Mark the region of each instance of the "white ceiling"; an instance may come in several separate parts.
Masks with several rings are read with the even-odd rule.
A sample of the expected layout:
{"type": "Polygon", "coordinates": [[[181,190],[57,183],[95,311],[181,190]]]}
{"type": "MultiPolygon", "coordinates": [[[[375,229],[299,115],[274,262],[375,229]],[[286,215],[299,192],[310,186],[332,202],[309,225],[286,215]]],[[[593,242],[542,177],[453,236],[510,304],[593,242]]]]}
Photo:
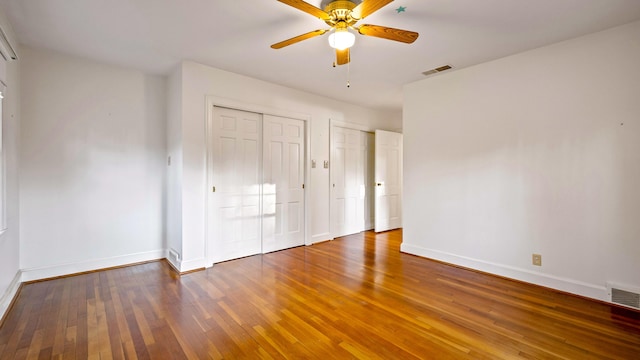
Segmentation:
{"type": "MultiPolygon", "coordinates": [[[[402,106],[402,85],[425,78],[421,72],[449,63],[455,70],[640,19],[640,0],[397,0],[360,22],[399,28],[419,32],[421,37],[412,45],[359,35],[351,52],[351,65],[333,68],[334,53],[327,43],[326,34],[279,50],[270,49],[270,44],[313,30],[327,27],[321,20],[274,0],[0,0],[0,6],[11,22],[20,42],[29,46],[46,48],[97,60],[136,68],[153,73],[166,74],[182,60],[191,60],[221,69],[364,106],[381,110],[400,111],[402,106]],[[406,12],[398,13],[394,10],[400,6],[406,7],[406,12]],[[351,88],[345,86],[349,77],[351,88]]],[[[311,4],[320,7],[321,0],[308,0],[311,4]]]]}

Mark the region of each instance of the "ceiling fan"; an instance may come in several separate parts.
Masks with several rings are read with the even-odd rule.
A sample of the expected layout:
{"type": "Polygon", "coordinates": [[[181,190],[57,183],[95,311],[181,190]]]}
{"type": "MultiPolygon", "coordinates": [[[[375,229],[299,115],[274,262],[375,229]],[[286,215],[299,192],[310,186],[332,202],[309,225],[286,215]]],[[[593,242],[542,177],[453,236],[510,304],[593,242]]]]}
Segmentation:
{"type": "Polygon", "coordinates": [[[418,38],[419,34],[415,32],[375,25],[364,24],[359,26],[354,25],[359,21],[392,2],[394,0],[364,0],[358,4],[349,0],[339,0],[329,1],[323,10],[302,0],[277,0],[283,3],[314,16],[324,21],[331,28],[315,30],[271,45],[272,49],[280,49],[307,39],[322,35],[328,32],[332,32],[328,38],[330,46],[336,49],[336,65],[343,65],[350,62],[350,47],[355,43],[355,35],[349,29],[356,31],[362,35],[377,37],[407,43],[412,43],[418,38]]]}

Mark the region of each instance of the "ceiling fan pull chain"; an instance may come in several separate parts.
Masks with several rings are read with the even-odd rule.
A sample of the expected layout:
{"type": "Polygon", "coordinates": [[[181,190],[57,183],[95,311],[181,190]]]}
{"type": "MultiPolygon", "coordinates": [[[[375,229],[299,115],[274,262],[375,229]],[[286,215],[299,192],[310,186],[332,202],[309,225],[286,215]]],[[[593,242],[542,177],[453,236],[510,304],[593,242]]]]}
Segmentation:
{"type": "Polygon", "coordinates": [[[350,88],[350,60],[347,64],[347,88],[350,88]]]}

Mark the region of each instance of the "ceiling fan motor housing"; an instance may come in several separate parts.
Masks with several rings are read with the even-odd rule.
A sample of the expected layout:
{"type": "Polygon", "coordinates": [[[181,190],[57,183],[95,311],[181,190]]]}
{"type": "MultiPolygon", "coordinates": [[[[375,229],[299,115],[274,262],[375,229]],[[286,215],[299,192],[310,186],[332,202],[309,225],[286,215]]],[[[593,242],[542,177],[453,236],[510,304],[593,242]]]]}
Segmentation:
{"type": "Polygon", "coordinates": [[[324,11],[330,15],[329,19],[324,21],[330,26],[336,26],[337,24],[344,23],[346,27],[353,26],[359,19],[354,18],[353,15],[352,10],[358,5],[353,2],[346,0],[338,0],[330,3],[325,7],[324,11]]]}
{"type": "MultiPolygon", "coordinates": [[[[320,4],[319,8],[324,9],[326,9],[328,5],[332,3],[341,0],[322,0],[320,4]]],[[[351,2],[355,4],[356,6],[363,2],[363,0],[348,0],[351,2]]]]}

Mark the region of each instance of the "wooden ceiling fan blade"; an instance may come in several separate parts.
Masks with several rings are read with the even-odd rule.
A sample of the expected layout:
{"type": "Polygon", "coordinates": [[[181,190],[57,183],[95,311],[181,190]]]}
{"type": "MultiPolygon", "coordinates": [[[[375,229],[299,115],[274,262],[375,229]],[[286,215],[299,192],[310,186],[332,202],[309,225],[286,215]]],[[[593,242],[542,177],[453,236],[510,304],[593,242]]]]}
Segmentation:
{"type": "Polygon", "coordinates": [[[336,64],[338,65],[342,65],[346,64],[350,62],[350,52],[349,48],[342,50],[336,49],[336,64]]]}
{"type": "Polygon", "coordinates": [[[330,15],[326,12],[304,1],[300,0],[277,0],[283,3],[314,16],[323,20],[330,20],[330,15]]]}
{"type": "Polygon", "coordinates": [[[419,34],[415,32],[375,25],[371,25],[365,24],[358,28],[359,33],[363,35],[376,37],[407,43],[412,43],[418,38],[419,34]]]}
{"type": "Polygon", "coordinates": [[[392,0],[364,0],[352,10],[352,16],[357,19],[362,19],[370,15],[376,11],[394,1],[392,0]]]}
{"type": "Polygon", "coordinates": [[[325,29],[316,30],[282,41],[271,45],[271,48],[276,49],[280,49],[287,46],[294,44],[307,39],[325,34],[329,30],[325,29]]]}

